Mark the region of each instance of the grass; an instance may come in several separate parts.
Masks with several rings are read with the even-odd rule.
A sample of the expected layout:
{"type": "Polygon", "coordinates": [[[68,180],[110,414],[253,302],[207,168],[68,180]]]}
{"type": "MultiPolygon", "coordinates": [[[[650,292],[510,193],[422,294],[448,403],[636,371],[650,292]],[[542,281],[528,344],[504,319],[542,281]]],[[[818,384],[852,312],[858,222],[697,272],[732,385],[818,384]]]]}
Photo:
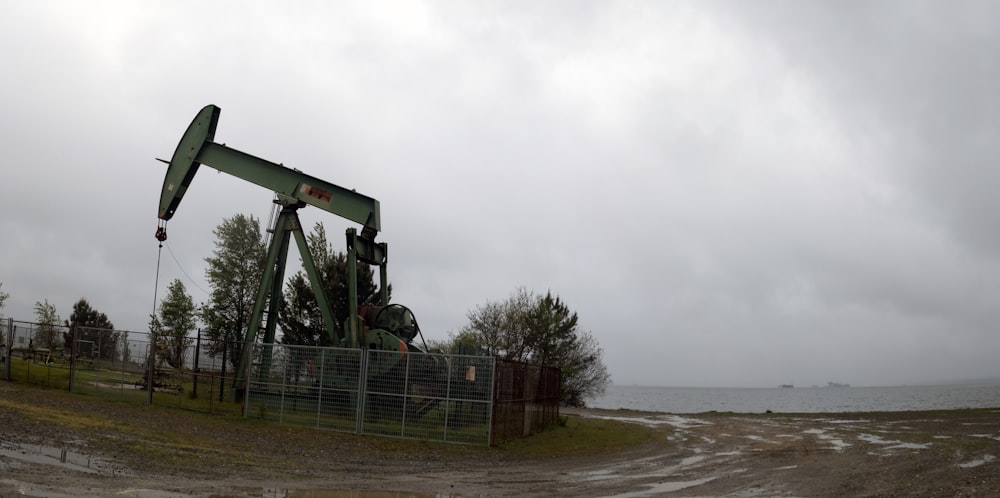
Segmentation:
{"type": "MultiPolygon", "coordinates": [[[[133,441],[129,446],[154,458],[176,457],[185,454],[198,453],[204,457],[225,458],[226,451],[218,449],[217,442],[201,434],[189,434],[167,427],[149,428],[140,412],[153,411],[168,411],[182,417],[189,424],[207,428],[228,426],[265,435],[279,429],[276,424],[259,420],[189,411],[178,412],[168,407],[146,405],[132,401],[113,401],[96,399],[55,389],[37,388],[55,404],[29,404],[0,399],[0,409],[16,411],[35,420],[49,422],[76,430],[105,430],[119,432],[133,441]],[[87,406],[94,403],[111,403],[128,410],[136,410],[134,420],[111,422],[102,414],[98,406],[88,411],[87,406]]],[[[409,439],[365,437],[366,443],[387,451],[411,452],[423,448],[432,447],[439,451],[461,454],[500,451],[513,457],[534,458],[551,458],[590,454],[595,451],[612,452],[623,450],[654,438],[664,440],[662,431],[640,425],[618,421],[571,416],[561,419],[565,422],[542,433],[505,443],[496,448],[469,446],[409,439]]],[[[359,437],[351,434],[340,434],[324,431],[325,437],[349,439],[359,437]]],[[[280,426],[281,431],[311,431],[315,429],[280,426]]]]}
{"type": "Polygon", "coordinates": [[[0,408],[7,410],[17,410],[31,419],[43,422],[48,422],[74,429],[90,429],[110,427],[110,423],[98,414],[81,413],[45,406],[24,405],[0,398],[0,408]]]}
{"type": "MultiPolygon", "coordinates": [[[[154,406],[147,405],[148,392],[132,385],[135,379],[122,379],[122,373],[95,369],[78,369],[73,393],[68,393],[69,371],[65,366],[37,364],[15,359],[12,363],[12,378],[51,388],[52,396],[65,396],[67,400],[85,400],[88,395],[132,406],[139,410],[165,410],[176,408],[192,411],[189,416],[198,417],[191,421],[206,425],[259,422],[259,431],[265,432],[280,426],[284,428],[306,421],[306,425],[315,427],[315,413],[286,412],[282,423],[248,420],[240,417],[240,404],[218,401],[218,379],[201,379],[196,399],[190,396],[193,386],[190,381],[184,382],[182,391],[154,391],[154,406]],[[117,381],[123,383],[121,388],[104,386],[117,381]]],[[[498,449],[511,455],[546,458],[590,453],[597,449],[604,451],[617,451],[645,441],[659,433],[655,429],[618,421],[571,416],[562,418],[558,425],[540,434],[502,444],[498,449]]],[[[0,407],[15,408],[34,418],[78,429],[107,427],[107,421],[99,415],[85,411],[69,411],[47,406],[25,405],[12,406],[0,399],[0,407]]],[[[488,429],[479,422],[448,429],[449,440],[477,444],[483,442],[488,429]]],[[[400,443],[402,448],[414,444],[436,444],[418,440],[422,437],[438,436],[443,427],[428,429],[418,423],[408,427],[407,436],[419,438],[400,443]]],[[[185,447],[197,448],[202,445],[194,439],[178,445],[164,441],[177,435],[168,431],[149,433],[148,427],[143,427],[145,437],[152,436],[152,443],[180,448],[185,447]]],[[[117,425],[118,429],[137,436],[139,430],[128,423],[117,425]]],[[[334,425],[349,432],[353,430],[353,416],[347,423],[334,425]]],[[[385,433],[398,437],[399,427],[387,427],[385,433]]],[[[378,433],[378,423],[368,426],[366,432],[378,433]]],[[[444,416],[433,411],[425,417],[444,416]]],[[[268,412],[265,419],[277,419],[268,412]]],[[[445,447],[456,445],[443,443],[445,447]]],[[[398,443],[378,443],[393,445],[398,443]]]]}
{"type": "Polygon", "coordinates": [[[665,439],[661,430],[637,424],[613,420],[572,416],[563,418],[564,422],[544,432],[525,438],[515,440],[501,445],[499,449],[526,457],[549,458],[587,454],[591,454],[596,450],[611,452],[619,451],[652,439],[665,439]]]}

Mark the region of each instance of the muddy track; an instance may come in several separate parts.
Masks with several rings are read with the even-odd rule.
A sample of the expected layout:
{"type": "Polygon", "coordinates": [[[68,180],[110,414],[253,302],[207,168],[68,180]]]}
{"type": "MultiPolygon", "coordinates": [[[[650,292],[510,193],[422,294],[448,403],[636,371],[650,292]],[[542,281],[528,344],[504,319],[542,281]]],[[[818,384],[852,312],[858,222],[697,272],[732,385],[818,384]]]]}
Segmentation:
{"type": "Polygon", "coordinates": [[[397,441],[299,429],[153,407],[140,407],[0,381],[0,496],[223,496],[229,497],[358,496],[703,496],[753,497],[776,496],[1000,496],[1000,410],[812,415],[754,414],[717,414],[681,415],[594,410],[563,410],[570,417],[611,417],[653,427],[649,440],[622,451],[595,450],[590,454],[547,459],[519,457],[506,450],[397,441]]]}

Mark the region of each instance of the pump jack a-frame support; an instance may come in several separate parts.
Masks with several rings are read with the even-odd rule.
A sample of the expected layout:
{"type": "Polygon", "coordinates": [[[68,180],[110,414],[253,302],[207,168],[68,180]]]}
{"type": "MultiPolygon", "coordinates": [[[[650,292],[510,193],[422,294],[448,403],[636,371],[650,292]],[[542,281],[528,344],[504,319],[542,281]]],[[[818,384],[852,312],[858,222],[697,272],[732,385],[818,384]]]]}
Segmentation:
{"type": "MultiPolygon", "coordinates": [[[[182,137],[170,161],[162,189],[158,216],[161,220],[156,235],[159,240],[166,240],[166,221],[171,219],[200,165],[205,165],[274,191],[282,208],[274,226],[274,232],[267,252],[264,270],[249,325],[245,334],[236,384],[242,384],[249,369],[252,347],[261,329],[265,305],[268,309],[264,332],[264,344],[273,344],[290,238],[294,238],[331,341],[336,346],[357,348],[362,347],[356,276],[357,260],[379,266],[381,305],[387,305],[386,244],[373,241],[380,228],[379,204],[377,200],[300,172],[213,142],[221,109],[211,104],[199,112],[182,137]],[[354,227],[347,230],[349,290],[348,315],[343,334],[339,333],[297,214],[297,209],[311,205],[363,225],[360,237],[354,227]]],[[[263,363],[261,373],[266,376],[269,366],[263,363]]]]}
{"type": "MultiPolygon", "coordinates": [[[[264,321],[264,359],[260,367],[260,377],[267,379],[269,372],[270,344],[274,344],[279,305],[283,297],[282,288],[290,239],[294,237],[305,270],[320,309],[324,323],[332,344],[338,347],[357,348],[361,346],[361,326],[357,311],[358,306],[357,285],[357,260],[379,266],[381,306],[388,305],[386,265],[387,244],[373,242],[358,236],[356,230],[352,228],[347,230],[348,296],[349,315],[342,334],[337,334],[337,327],[328,298],[322,288],[320,275],[310,252],[297,212],[305,204],[289,199],[275,200],[282,208],[274,225],[260,285],[244,340],[244,349],[252,346],[264,321]],[[268,308],[266,321],[262,319],[265,303],[268,308]]],[[[237,378],[242,380],[249,351],[245,351],[237,378]]]]}

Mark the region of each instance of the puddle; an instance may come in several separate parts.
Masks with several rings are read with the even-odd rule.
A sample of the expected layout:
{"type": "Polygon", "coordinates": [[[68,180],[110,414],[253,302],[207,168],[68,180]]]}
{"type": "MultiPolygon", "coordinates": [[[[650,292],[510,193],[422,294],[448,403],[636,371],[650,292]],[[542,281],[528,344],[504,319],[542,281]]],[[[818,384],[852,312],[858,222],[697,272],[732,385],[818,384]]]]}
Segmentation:
{"type": "Polygon", "coordinates": [[[963,468],[972,468],[980,466],[992,461],[996,458],[991,455],[985,455],[982,459],[978,459],[958,464],[958,467],[963,468]]]}
{"type": "Polygon", "coordinates": [[[709,425],[710,423],[702,420],[674,415],[659,415],[650,417],[631,417],[609,416],[595,416],[591,418],[595,418],[619,421],[642,424],[648,426],[669,425],[679,429],[684,429],[709,425]]]}
{"type": "Polygon", "coordinates": [[[597,481],[610,479],[620,477],[620,476],[616,471],[609,469],[605,469],[601,470],[580,472],[570,472],[569,475],[586,481],[597,481]]]}
{"type": "Polygon", "coordinates": [[[610,498],[629,498],[655,496],[665,493],[677,491],[691,487],[703,485],[717,478],[715,476],[701,479],[689,481],[671,481],[653,484],[644,485],[647,489],[640,491],[626,493],[611,496],[610,498]]]}
{"type": "MultiPolygon", "coordinates": [[[[817,419],[816,422],[823,422],[833,424],[844,425],[853,424],[866,425],[872,421],[868,419],[817,419]]],[[[799,420],[805,420],[804,418],[799,420]]]]}
{"type": "Polygon", "coordinates": [[[114,493],[114,496],[118,497],[137,498],[190,498],[191,495],[152,489],[128,489],[114,493]]]}
{"type": "Polygon", "coordinates": [[[969,436],[974,437],[986,438],[995,440],[1000,441],[1000,436],[994,436],[991,434],[972,434],[969,436]]]}
{"type": "Polygon", "coordinates": [[[378,490],[364,491],[330,490],[306,489],[296,489],[294,490],[271,490],[263,496],[267,498],[448,498],[452,496],[448,494],[425,493],[421,493],[390,491],[376,491],[378,490]]]}
{"type": "Polygon", "coordinates": [[[0,442],[0,457],[9,458],[25,462],[37,464],[53,465],[67,469],[92,474],[114,474],[115,470],[109,463],[103,460],[70,450],[66,447],[60,448],[52,446],[29,444],[13,444],[0,442]]]}
{"type": "Polygon", "coordinates": [[[862,434],[857,436],[858,439],[872,444],[885,445],[887,449],[928,449],[932,443],[906,443],[899,441],[891,441],[880,438],[881,437],[866,434],[862,434]]]}
{"type": "Polygon", "coordinates": [[[841,452],[850,447],[852,445],[842,440],[826,434],[826,430],[822,429],[808,429],[803,431],[804,434],[810,434],[815,436],[819,440],[825,441],[829,443],[834,451],[841,452]]]}

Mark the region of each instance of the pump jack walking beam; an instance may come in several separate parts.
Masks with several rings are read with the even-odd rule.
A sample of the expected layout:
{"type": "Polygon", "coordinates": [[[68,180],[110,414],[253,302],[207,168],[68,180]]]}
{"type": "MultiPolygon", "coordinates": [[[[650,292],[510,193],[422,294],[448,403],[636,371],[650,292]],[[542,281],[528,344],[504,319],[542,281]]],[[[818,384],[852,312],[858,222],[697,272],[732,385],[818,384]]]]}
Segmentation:
{"type": "MultiPolygon", "coordinates": [[[[380,228],[379,204],[377,200],[300,172],[213,142],[221,109],[210,104],[201,110],[184,133],[171,159],[162,188],[158,216],[161,221],[155,237],[162,241],[166,239],[165,223],[173,216],[201,164],[205,165],[274,191],[283,207],[276,223],[250,322],[245,334],[237,380],[238,385],[246,378],[251,348],[261,328],[265,306],[269,307],[264,330],[264,343],[273,343],[290,238],[294,237],[332,343],[344,347],[361,347],[360,332],[360,319],[357,315],[357,299],[355,265],[356,260],[379,265],[382,285],[381,296],[382,305],[387,305],[386,244],[373,242],[380,228]],[[349,261],[349,316],[343,334],[339,334],[332,312],[302,230],[297,210],[308,204],[363,225],[360,237],[353,228],[348,229],[349,261]]],[[[262,363],[262,374],[266,377],[268,365],[262,363]]]]}
{"type": "Polygon", "coordinates": [[[211,104],[202,109],[185,132],[171,159],[162,189],[158,217],[165,221],[171,219],[201,164],[206,165],[269,189],[280,195],[306,203],[363,225],[362,236],[371,241],[380,229],[379,204],[377,200],[295,170],[213,142],[221,109],[211,104]]]}

